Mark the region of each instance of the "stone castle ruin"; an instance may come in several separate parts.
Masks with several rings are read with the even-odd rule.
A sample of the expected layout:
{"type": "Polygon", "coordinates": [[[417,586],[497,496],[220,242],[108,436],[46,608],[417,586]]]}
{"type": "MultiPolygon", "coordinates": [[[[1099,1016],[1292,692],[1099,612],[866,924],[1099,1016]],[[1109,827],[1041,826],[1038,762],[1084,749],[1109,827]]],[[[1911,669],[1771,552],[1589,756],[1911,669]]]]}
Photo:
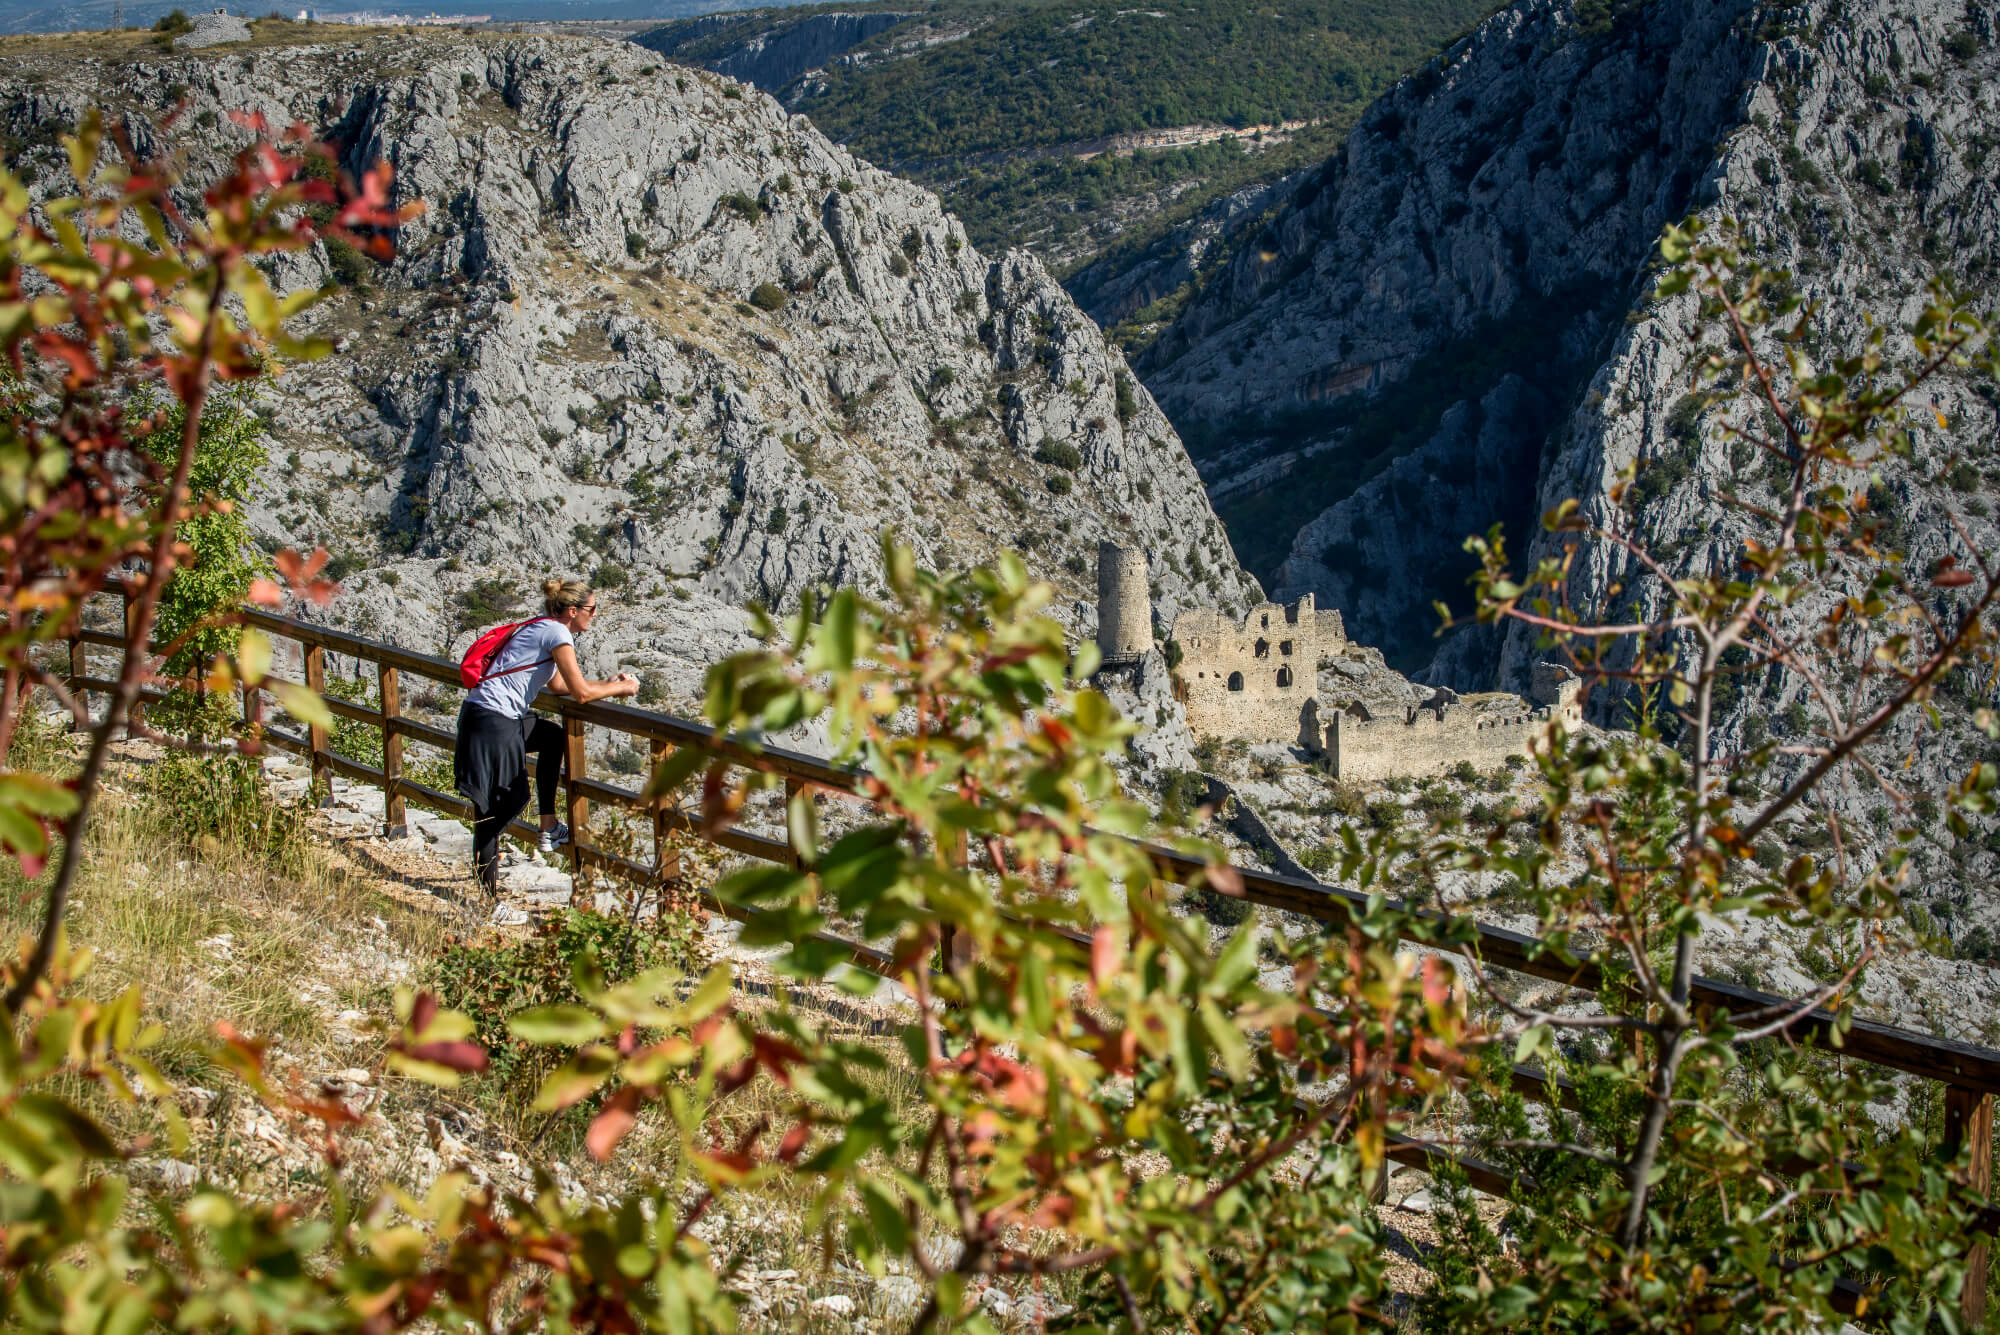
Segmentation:
{"type": "Polygon", "coordinates": [[[1340,612],[1317,609],[1310,593],[1288,606],[1268,602],[1254,607],[1238,624],[1215,609],[1192,609],[1177,617],[1171,637],[1183,654],[1175,678],[1175,695],[1185,705],[1190,728],[1198,734],[1281,742],[1320,749],[1303,731],[1308,717],[1316,715],[1317,675],[1320,660],[1340,655],[1347,643],[1340,612]]]}
{"type": "MultiPolygon", "coordinates": [[[[1184,706],[1189,726],[1196,734],[1286,744],[1327,758],[1335,778],[1376,780],[1441,774],[1462,761],[1490,769],[1536,746],[1551,719],[1571,728],[1581,725],[1580,678],[1561,664],[1540,663],[1534,672],[1532,707],[1508,712],[1474,709],[1449,690],[1439,689],[1425,702],[1379,717],[1357,702],[1327,710],[1318,699],[1320,663],[1340,657],[1349,648],[1342,618],[1336,609],[1318,609],[1310,593],[1290,604],[1262,603],[1238,621],[1211,607],[1181,612],[1171,630],[1171,642],[1181,653],[1173,671],[1173,694],[1184,706]]],[[[1154,648],[1145,552],[1104,541],[1099,547],[1099,617],[1097,641],[1107,668],[1135,666],[1154,648]]]]}
{"type": "Polygon", "coordinates": [[[1096,640],[1105,667],[1124,667],[1141,661],[1154,647],[1152,610],[1147,563],[1143,550],[1122,548],[1108,541],[1100,543],[1098,558],[1098,627],[1096,640]]]}

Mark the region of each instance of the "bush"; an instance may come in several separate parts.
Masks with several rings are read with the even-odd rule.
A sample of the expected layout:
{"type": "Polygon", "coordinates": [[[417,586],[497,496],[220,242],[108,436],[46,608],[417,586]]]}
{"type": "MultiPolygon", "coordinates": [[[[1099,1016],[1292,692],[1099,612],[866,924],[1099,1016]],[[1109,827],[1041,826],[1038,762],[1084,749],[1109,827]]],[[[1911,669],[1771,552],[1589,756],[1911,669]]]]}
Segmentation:
{"type": "Polygon", "coordinates": [[[1073,480],[1067,473],[1057,473],[1046,476],[1044,480],[1044,486],[1051,493],[1058,496],[1070,494],[1073,488],[1073,480]]]}
{"type": "Polygon", "coordinates": [[[768,281],[757,285],[750,295],[749,300],[752,306],[763,311],[774,312],[782,309],[787,303],[789,298],[783,289],[768,281]]]}
{"type": "Polygon", "coordinates": [[[740,192],[732,192],[722,196],[719,201],[720,207],[727,209],[748,221],[754,223],[761,219],[764,211],[760,203],[754,198],[740,192]]]}
{"type": "Polygon", "coordinates": [[[322,242],[327,257],[329,268],[336,282],[345,287],[363,289],[368,287],[373,276],[372,263],[353,245],[337,237],[326,237],[322,242]]]}
{"type": "Polygon", "coordinates": [[[1129,422],[1138,412],[1138,400],[1133,379],[1128,372],[1119,371],[1116,378],[1116,410],[1120,423],[1129,422]]]}
{"type": "Polygon", "coordinates": [[[593,574],[591,582],[594,588],[605,590],[624,588],[630,581],[630,577],[624,568],[615,562],[605,561],[599,565],[593,574]]]}
{"type": "Polygon", "coordinates": [[[650,706],[660,704],[667,699],[668,692],[666,674],[658,669],[644,669],[638,675],[638,691],[634,698],[635,703],[642,706],[650,706]]]}
{"type": "Polygon", "coordinates": [[[613,774],[629,777],[643,773],[647,770],[647,758],[634,747],[627,745],[614,748],[608,755],[607,762],[613,774]]]}
{"type": "Polygon", "coordinates": [[[519,616],[526,605],[514,580],[497,577],[483,577],[456,596],[460,627],[484,627],[504,622],[519,616]]]}
{"type": "MultiPolygon", "coordinates": [[[[378,726],[357,720],[336,716],[328,740],[334,752],[348,759],[379,768],[383,761],[383,747],[381,730],[378,726]]],[[[331,698],[379,710],[379,700],[365,679],[329,677],[326,682],[326,694],[331,698]]]]}
{"type": "Polygon", "coordinates": [[[1244,899],[1224,894],[1203,886],[1184,895],[1183,903],[1213,925],[1224,928],[1236,928],[1252,917],[1252,906],[1244,899]]]}
{"type": "Polygon", "coordinates": [[[150,808],[166,829],[193,850],[212,853],[227,849],[265,863],[280,875],[298,876],[311,849],[307,810],[303,804],[281,804],[273,798],[256,761],[239,756],[194,754],[170,750],[145,771],[144,789],[150,808]]]}
{"type": "Polygon", "coordinates": [[[1337,870],[1340,862],[1340,850],[1338,844],[1322,843],[1300,851],[1297,860],[1300,865],[1316,876],[1324,876],[1337,870]]]}
{"type": "Polygon", "coordinates": [[[445,1004],[464,1012],[472,1021],[474,1039],[485,1049],[504,1102],[528,1105],[542,1079],[561,1064],[563,1054],[516,1037],[509,1029],[509,1018],[529,1008],[575,1004],[582,1000],[579,980],[616,984],[660,968],[685,968],[697,962],[685,924],[672,922],[655,927],[583,910],[571,909],[537,927],[532,939],[518,943],[452,945],[431,967],[425,981],[445,1004]]]}
{"type": "Polygon", "coordinates": [[[1046,441],[1035,450],[1034,457],[1039,462],[1074,473],[1084,465],[1084,458],[1080,450],[1074,445],[1066,441],[1046,441]]]}

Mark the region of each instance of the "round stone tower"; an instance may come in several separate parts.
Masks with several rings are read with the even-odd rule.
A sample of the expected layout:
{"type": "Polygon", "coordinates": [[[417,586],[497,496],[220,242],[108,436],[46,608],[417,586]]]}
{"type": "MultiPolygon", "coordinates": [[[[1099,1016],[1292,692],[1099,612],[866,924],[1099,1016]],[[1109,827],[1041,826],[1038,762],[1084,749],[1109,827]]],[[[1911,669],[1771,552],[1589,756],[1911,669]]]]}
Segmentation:
{"type": "Polygon", "coordinates": [[[1105,665],[1129,664],[1143,658],[1154,647],[1147,561],[1143,549],[1122,547],[1109,541],[1101,541],[1098,556],[1098,619],[1097,642],[1105,665]]]}

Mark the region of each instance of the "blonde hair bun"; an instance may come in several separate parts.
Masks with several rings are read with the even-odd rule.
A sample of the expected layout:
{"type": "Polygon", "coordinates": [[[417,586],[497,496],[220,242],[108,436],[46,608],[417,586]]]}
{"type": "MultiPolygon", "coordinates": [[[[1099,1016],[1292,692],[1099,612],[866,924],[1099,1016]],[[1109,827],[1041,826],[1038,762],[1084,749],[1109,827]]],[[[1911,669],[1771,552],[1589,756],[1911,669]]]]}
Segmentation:
{"type": "Polygon", "coordinates": [[[565,610],[583,605],[589,597],[589,585],[581,579],[569,579],[553,576],[543,582],[545,615],[558,618],[565,610]]]}

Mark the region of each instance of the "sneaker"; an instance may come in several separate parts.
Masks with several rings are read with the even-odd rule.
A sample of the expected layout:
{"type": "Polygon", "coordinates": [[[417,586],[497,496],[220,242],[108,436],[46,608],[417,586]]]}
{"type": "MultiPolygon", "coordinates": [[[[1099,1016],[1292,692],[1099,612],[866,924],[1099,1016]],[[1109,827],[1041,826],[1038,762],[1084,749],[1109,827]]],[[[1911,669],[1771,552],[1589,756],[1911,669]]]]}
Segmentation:
{"type": "Polygon", "coordinates": [[[542,830],[539,835],[537,847],[540,852],[547,853],[558,851],[569,843],[571,835],[570,827],[564,822],[558,822],[553,828],[542,830]]]}

